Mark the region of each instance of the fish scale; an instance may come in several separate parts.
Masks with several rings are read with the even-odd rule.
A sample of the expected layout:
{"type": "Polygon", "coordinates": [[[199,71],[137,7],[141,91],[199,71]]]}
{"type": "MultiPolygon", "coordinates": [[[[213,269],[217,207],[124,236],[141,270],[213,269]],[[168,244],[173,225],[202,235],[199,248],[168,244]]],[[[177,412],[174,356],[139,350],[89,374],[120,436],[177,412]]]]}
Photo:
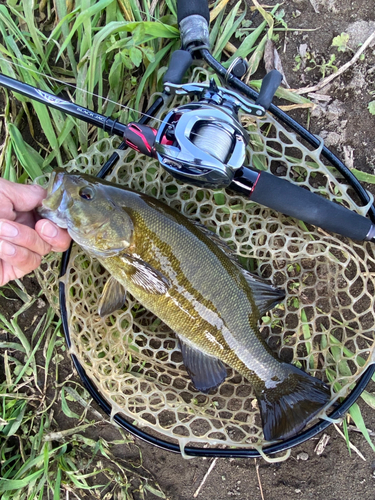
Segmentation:
{"type": "MultiPolygon", "coordinates": [[[[192,223],[187,226],[186,219],[179,221],[179,214],[174,213],[175,220],[162,224],[160,217],[154,217],[153,211],[146,204],[140,203],[134,207],[130,205],[127,210],[134,222],[134,234],[148,234],[139,243],[136,236],[134,243],[135,253],[152,266],[160,268],[172,283],[168,297],[155,303],[150,296],[139,297],[140,301],[181,336],[197,343],[208,354],[218,357],[241,373],[255,386],[261,387],[266,377],[261,367],[267,365],[267,377],[272,367],[275,375],[284,368],[267,350],[262,350],[260,356],[255,356],[249,351],[248,365],[244,364],[229,346],[222,331],[226,329],[226,336],[232,336],[231,331],[237,332],[235,338],[244,350],[256,349],[252,336],[260,337],[256,324],[259,318],[259,312],[256,307],[249,287],[240,269],[235,265],[203,234],[198,231],[192,223]],[[176,300],[180,305],[172,320],[170,310],[175,306],[176,300]],[[186,254],[185,247],[194,247],[194,254],[186,254]],[[205,332],[209,332],[215,338],[215,342],[210,341],[205,332]],[[251,369],[251,363],[258,367],[258,373],[251,369]],[[175,249],[178,240],[180,252],[175,249]],[[199,304],[199,308],[192,306],[194,302],[199,304]]],[[[114,258],[107,263],[107,268],[121,267],[121,263],[114,258]]],[[[129,282],[124,285],[129,289],[129,282]]]]}

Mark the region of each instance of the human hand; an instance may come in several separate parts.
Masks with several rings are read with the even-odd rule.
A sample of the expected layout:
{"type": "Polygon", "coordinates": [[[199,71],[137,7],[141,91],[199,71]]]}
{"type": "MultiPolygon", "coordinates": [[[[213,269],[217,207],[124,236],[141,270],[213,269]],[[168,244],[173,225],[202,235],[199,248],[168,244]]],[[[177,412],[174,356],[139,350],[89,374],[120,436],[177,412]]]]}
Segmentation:
{"type": "Polygon", "coordinates": [[[4,285],[10,281],[22,277],[39,267],[42,257],[51,251],[62,252],[68,248],[71,240],[66,230],[60,228],[50,221],[45,219],[38,220],[34,209],[41,205],[42,201],[46,196],[46,191],[38,185],[25,185],[10,182],[0,178],[0,286],[4,285]]]}

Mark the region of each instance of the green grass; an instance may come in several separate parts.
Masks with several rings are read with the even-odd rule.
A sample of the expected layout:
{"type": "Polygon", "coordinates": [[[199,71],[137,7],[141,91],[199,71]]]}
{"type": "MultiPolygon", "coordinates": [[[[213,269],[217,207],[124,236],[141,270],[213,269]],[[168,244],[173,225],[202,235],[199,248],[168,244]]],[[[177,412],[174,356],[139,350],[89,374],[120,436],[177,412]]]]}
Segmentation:
{"type": "MultiPolygon", "coordinates": [[[[73,381],[60,383],[60,366],[67,357],[60,321],[56,319],[50,306],[35,324],[27,336],[20,329],[17,319],[21,314],[30,311],[37,299],[27,297],[24,306],[9,320],[0,314],[0,329],[8,334],[12,340],[0,342],[4,366],[4,379],[0,384],[0,495],[3,500],[18,499],[65,498],[66,492],[72,492],[78,498],[88,492],[91,498],[101,498],[105,495],[114,494],[119,498],[132,499],[132,491],[138,490],[143,495],[149,491],[161,498],[166,498],[159,486],[142,466],[141,459],[135,465],[116,458],[112,450],[115,445],[132,445],[132,439],[119,430],[117,439],[109,442],[102,438],[92,440],[89,436],[93,427],[103,426],[106,422],[100,414],[91,408],[89,396],[80,384],[73,381]],[[60,408],[70,426],[62,430],[55,420],[54,415],[60,408]],[[71,403],[75,402],[74,411],[71,403]]],[[[19,295],[23,296],[23,291],[19,289],[19,295]]]]}
{"type": "MultiPolygon", "coordinates": [[[[137,0],[99,0],[80,0],[68,3],[64,0],[46,0],[34,8],[33,2],[12,0],[0,6],[0,70],[5,74],[39,88],[57,94],[63,92],[78,104],[125,122],[139,119],[139,112],[153,92],[162,90],[162,76],[166,70],[171,52],[179,47],[180,42],[176,19],[174,1],[158,2],[152,12],[150,0],[143,2],[141,11],[137,0]]],[[[8,101],[4,109],[5,145],[0,161],[0,174],[5,178],[22,182],[37,177],[55,165],[61,166],[80,152],[85,152],[90,144],[104,137],[104,132],[44,105],[16,94],[18,105],[8,101]],[[20,131],[20,123],[27,126],[34,141],[27,140],[20,131]]],[[[260,9],[265,19],[255,30],[242,32],[241,27],[245,25],[246,3],[240,0],[229,14],[225,14],[224,3],[217,2],[216,17],[211,26],[211,43],[213,54],[227,66],[239,55],[248,58],[251,67],[249,78],[255,72],[263,56],[265,36],[272,36],[274,27],[281,24],[276,19],[279,5],[271,11],[276,17],[260,9]],[[238,50],[228,58],[225,54],[231,37],[237,33],[241,33],[238,50]]],[[[293,102],[306,103],[306,99],[282,90],[283,97],[293,102]]],[[[252,85],[257,88],[260,81],[253,81],[252,85]]]]}

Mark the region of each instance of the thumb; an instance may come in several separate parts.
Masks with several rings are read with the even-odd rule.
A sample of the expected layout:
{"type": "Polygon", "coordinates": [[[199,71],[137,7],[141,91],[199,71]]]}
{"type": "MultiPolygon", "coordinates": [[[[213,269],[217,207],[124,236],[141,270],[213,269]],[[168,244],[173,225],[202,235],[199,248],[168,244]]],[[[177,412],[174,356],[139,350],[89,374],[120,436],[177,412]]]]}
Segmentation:
{"type": "Polygon", "coordinates": [[[27,212],[41,205],[42,201],[46,196],[46,190],[37,185],[27,185],[15,183],[0,178],[0,217],[3,218],[14,219],[14,212],[27,212]]]}

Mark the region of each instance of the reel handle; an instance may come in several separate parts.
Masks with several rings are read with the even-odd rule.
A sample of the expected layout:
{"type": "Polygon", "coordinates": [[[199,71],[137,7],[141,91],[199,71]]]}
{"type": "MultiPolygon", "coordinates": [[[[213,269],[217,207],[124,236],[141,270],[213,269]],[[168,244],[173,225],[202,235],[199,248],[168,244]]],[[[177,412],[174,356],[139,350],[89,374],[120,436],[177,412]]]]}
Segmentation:
{"type": "Polygon", "coordinates": [[[360,241],[366,240],[375,242],[375,225],[367,218],[346,208],[290,182],[282,178],[269,173],[256,171],[244,166],[237,174],[229,187],[248,196],[251,200],[289,216],[329,231],[360,241]]]}

